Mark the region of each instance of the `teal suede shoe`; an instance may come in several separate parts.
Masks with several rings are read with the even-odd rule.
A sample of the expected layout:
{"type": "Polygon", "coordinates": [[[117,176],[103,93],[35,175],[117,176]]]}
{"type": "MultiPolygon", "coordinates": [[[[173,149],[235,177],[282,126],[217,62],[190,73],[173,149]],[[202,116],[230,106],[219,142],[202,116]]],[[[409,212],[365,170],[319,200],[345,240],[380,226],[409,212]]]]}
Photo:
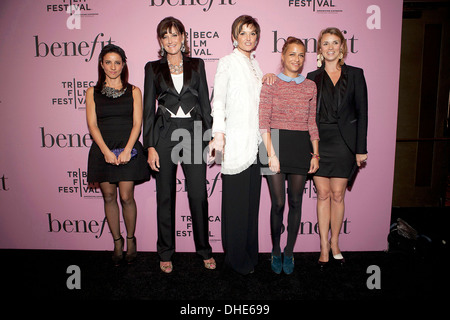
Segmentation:
{"type": "Polygon", "coordinates": [[[284,256],[283,263],[283,269],[284,273],[288,275],[292,273],[294,269],[294,257],[292,256],[284,256]]]}
{"type": "Polygon", "coordinates": [[[271,266],[272,270],[277,274],[280,274],[282,270],[282,260],[281,255],[279,256],[275,256],[272,252],[271,257],[271,266]]]}

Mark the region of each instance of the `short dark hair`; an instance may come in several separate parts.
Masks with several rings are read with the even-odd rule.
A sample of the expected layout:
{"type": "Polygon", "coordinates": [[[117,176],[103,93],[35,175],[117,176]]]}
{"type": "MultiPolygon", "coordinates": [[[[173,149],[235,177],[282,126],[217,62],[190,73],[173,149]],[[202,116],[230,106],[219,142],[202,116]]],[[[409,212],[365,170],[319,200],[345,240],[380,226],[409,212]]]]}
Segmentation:
{"type": "Polygon", "coordinates": [[[122,83],[122,87],[125,88],[128,84],[129,73],[126,61],[127,61],[126,55],[123,49],[117,45],[111,44],[107,44],[109,45],[104,46],[101,51],[99,55],[98,62],[98,79],[97,83],[94,88],[97,90],[102,90],[106,77],[105,71],[103,70],[102,65],[103,59],[106,54],[110,53],[114,53],[118,54],[121,58],[124,65],[120,76],[122,83]]]}
{"type": "Polygon", "coordinates": [[[234,21],[232,25],[231,32],[232,36],[236,39],[238,38],[238,35],[241,31],[244,25],[250,25],[254,27],[257,35],[257,39],[255,40],[259,41],[261,29],[256,19],[248,15],[242,15],[237,18],[234,21]]]}
{"type": "MultiPolygon", "coordinates": [[[[168,30],[170,30],[174,28],[182,35],[184,35],[184,41],[185,51],[182,53],[187,56],[188,56],[190,52],[188,45],[187,37],[184,25],[183,24],[180,20],[171,16],[169,16],[160,21],[157,27],[157,33],[158,39],[162,39],[168,32],[168,30]]],[[[161,57],[160,51],[158,51],[158,52],[161,57]]]]}

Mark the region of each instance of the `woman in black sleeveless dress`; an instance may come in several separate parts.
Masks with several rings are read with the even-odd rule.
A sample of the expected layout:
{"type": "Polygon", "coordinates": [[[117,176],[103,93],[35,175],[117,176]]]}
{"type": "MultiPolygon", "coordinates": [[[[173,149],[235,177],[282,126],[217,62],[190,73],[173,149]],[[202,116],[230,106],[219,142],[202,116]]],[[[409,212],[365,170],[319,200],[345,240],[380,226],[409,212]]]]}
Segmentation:
{"type": "Polygon", "coordinates": [[[138,140],[141,131],[142,117],[142,98],[140,89],[128,83],[128,71],[125,53],[120,47],[113,45],[106,45],[100,53],[98,65],[99,78],[96,86],[88,89],[86,95],[86,107],[88,127],[93,140],[88,159],[88,182],[98,182],[103,196],[105,213],[114,242],[114,250],[113,261],[117,266],[123,258],[123,251],[125,243],[120,230],[120,212],[117,200],[117,188],[119,188],[120,199],[127,235],[127,252],[126,259],[130,264],[136,257],[136,239],[134,235],[137,211],[134,196],[134,186],[136,182],[148,181],[150,177],[150,171],[146,161],[142,145],[138,140]]]}

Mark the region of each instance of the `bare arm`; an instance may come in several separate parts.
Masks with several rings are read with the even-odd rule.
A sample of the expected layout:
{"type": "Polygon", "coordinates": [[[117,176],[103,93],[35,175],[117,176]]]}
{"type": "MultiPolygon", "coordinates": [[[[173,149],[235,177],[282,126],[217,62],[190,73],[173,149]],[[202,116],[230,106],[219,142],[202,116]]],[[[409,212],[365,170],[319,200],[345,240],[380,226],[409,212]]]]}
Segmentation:
{"type": "Polygon", "coordinates": [[[90,87],[86,93],[86,115],[88,128],[91,135],[94,141],[99,147],[101,151],[104,156],[107,163],[118,165],[119,163],[117,158],[114,154],[108,147],[105,143],[102,136],[97,124],[96,109],[94,98],[94,88],[90,87]]]}
{"type": "Polygon", "coordinates": [[[142,108],[142,97],[140,89],[137,87],[133,87],[133,102],[134,100],[133,107],[133,126],[130,135],[129,139],[123,151],[118,157],[118,162],[121,164],[125,164],[129,162],[131,158],[131,151],[140,135],[141,130],[143,113],[142,108]]]}

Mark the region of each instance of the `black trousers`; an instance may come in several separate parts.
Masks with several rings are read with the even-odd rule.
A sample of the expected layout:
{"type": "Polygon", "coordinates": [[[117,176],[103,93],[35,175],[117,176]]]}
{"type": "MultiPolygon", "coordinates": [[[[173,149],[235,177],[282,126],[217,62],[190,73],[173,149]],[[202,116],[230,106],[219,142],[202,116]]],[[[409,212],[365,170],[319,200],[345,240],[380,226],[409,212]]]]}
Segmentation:
{"type": "Polygon", "coordinates": [[[222,174],[222,242],[225,255],[225,264],[241,274],[247,274],[253,271],[258,262],[258,224],[261,183],[260,164],[258,163],[251,166],[239,174],[232,175],[222,174]]]}
{"type": "Polygon", "coordinates": [[[185,119],[176,118],[171,120],[170,128],[167,135],[159,138],[156,148],[159,156],[160,166],[159,170],[156,174],[157,200],[157,220],[158,230],[157,251],[161,261],[170,261],[175,250],[175,233],[176,175],[179,162],[185,175],[189,205],[192,221],[193,234],[196,251],[204,260],[211,258],[212,250],[209,241],[208,214],[208,203],[206,187],[206,164],[201,156],[205,145],[202,140],[201,130],[197,132],[194,140],[194,122],[191,118],[185,119]]]}

